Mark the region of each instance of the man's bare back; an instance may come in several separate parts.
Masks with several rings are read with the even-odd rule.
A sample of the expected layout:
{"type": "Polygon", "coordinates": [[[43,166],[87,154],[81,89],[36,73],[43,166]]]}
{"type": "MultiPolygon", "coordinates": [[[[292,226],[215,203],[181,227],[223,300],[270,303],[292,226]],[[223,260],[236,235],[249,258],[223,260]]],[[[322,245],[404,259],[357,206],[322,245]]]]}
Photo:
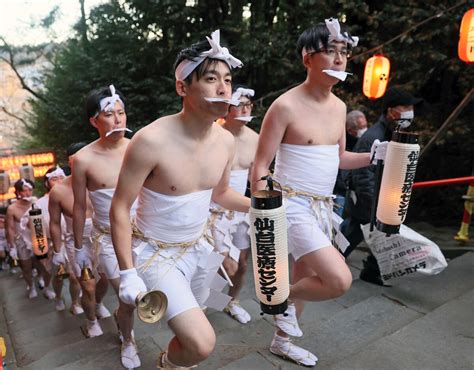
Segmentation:
{"type": "MultiPolygon", "coordinates": [[[[53,206],[58,206],[62,214],[68,217],[72,218],[73,214],[74,196],[72,186],[72,177],[68,175],[62,182],[57,184],[51,191],[49,195],[49,200],[50,208],[53,206]]],[[[90,218],[92,214],[92,207],[88,198],[88,205],[87,209],[86,218],[90,218]]]]}

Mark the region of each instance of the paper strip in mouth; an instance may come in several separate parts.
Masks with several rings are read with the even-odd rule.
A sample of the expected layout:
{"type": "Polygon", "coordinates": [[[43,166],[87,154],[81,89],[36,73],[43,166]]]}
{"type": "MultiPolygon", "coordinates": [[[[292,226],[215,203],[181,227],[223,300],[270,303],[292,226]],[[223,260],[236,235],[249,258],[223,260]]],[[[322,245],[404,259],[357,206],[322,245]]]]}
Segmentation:
{"type": "Polygon", "coordinates": [[[352,75],[352,73],[342,71],[338,71],[325,69],[321,71],[332,77],[334,77],[342,81],[346,81],[345,80],[348,75],[352,75]]]}
{"type": "Polygon", "coordinates": [[[116,132],[120,132],[124,131],[129,132],[133,132],[133,131],[127,128],[117,128],[112,130],[108,132],[107,132],[105,136],[107,137],[116,132]]]}
{"type": "Polygon", "coordinates": [[[205,97],[204,99],[209,102],[225,103],[228,104],[236,106],[240,103],[231,99],[227,99],[210,97],[205,97]]]}
{"type": "Polygon", "coordinates": [[[249,122],[254,118],[256,117],[254,116],[239,116],[241,117],[236,117],[233,119],[245,122],[249,122]]]}

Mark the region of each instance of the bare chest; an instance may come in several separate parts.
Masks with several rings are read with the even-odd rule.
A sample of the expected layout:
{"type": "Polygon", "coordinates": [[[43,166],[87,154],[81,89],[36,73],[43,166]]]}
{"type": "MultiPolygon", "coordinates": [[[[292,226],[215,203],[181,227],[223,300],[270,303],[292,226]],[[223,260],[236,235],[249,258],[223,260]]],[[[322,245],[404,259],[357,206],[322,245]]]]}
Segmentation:
{"type": "Polygon", "coordinates": [[[334,109],[313,109],[299,105],[298,109],[293,111],[290,117],[290,121],[284,136],[283,141],[285,143],[300,145],[334,145],[339,141],[344,132],[345,126],[344,115],[334,109]]]}
{"type": "Polygon", "coordinates": [[[90,162],[87,172],[87,186],[88,190],[93,191],[99,189],[111,188],[115,188],[117,183],[123,159],[123,157],[119,156],[113,156],[107,157],[99,157],[94,160],[90,162]]]}

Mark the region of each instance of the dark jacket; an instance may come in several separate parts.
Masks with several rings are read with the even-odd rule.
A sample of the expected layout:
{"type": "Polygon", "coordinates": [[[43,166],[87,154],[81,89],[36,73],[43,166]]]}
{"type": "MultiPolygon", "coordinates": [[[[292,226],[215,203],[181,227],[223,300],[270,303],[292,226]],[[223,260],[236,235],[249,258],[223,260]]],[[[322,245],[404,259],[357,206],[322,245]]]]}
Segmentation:
{"type": "MultiPolygon", "coordinates": [[[[350,176],[350,189],[355,191],[357,201],[355,205],[350,200],[349,212],[351,217],[358,219],[363,224],[370,222],[370,213],[374,189],[375,183],[375,164],[370,166],[352,170],[350,176]]],[[[386,120],[383,114],[374,125],[369,128],[357,142],[354,148],[354,152],[362,153],[363,152],[370,152],[373,143],[377,138],[381,141],[389,140],[391,133],[390,122],[386,120]]]]}

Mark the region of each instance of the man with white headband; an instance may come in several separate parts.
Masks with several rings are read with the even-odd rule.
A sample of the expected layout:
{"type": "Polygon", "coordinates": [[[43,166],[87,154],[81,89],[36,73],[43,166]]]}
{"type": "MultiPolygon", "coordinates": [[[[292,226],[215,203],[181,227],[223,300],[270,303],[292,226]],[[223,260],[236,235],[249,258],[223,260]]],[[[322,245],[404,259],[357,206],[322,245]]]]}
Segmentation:
{"type": "MultiPolygon", "coordinates": [[[[70,175],[61,182],[55,185],[49,195],[50,234],[54,252],[52,261],[55,266],[63,265],[69,274],[69,290],[71,298],[71,306],[70,311],[74,316],[85,312],[87,319],[95,319],[96,289],[94,280],[84,281],[79,281],[80,270],[75,263],[74,248],[74,243],[72,229],[72,218],[74,198],[72,188],[72,179],[70,175]],[[83,289],[82,298],[80,302],[81,285],[83,289]]],[[[56,296],[56,311],[62,311],[66,308],[64,300],[61,295],[63,284],[62,280],[58,280],[58,284],[53,280],[56,296]]],[[[88,203],[88,207],[86,215],[86,226],[84,230],[83,245],[89,245],[90,241],[92,206],[88,203]]],[[[72,159],[72,155],[86,145],[85,143],[76,143],[67,148],[67,155],[70,166],[72,159]]],[[[99,280],[103,283],[105,279],[99,280]]],[[[102,297],[99,292],[98,297],[102,297]]],[[[107,282],[104,287],[107,288],[107,282]]]]}
{"type": "Polygon", "coordinates": [[[49,194],[52,189],[66,177],[63,171],[60,167],[53,167],[48,169],[45,174],[43,182],[46,190],[46,193],[35,202],[37,208],[41,209],[42,218],[46,235],[49,245],[48,257],[37,262],[42,265],[47,273],[44,276],[44,286],[45,286],[43,294],[47,299],[52,299],[56,298],[55,292],[51,289],[49,287],[51,280],[53,281],[53,287],[57,287],[61,283],[58,277],[52,275],[52,263],[53,251],[49,226],[50,218],[48,207],[49,207],[49,194]]]}
{"type": "MultiPolygon", "coordinates": [[[[86,146],[75,154],[72,164],[72,182],[74,198],[73,215],[73,229],[75,249],[75,261],[80,269],[87,267],[92,268],[101,280],[108,279],[118,297],[119,287],[119,269],[110,233],[110,225],[109,214],[111,201],[115,190],[121,165],[130,140],[124,137],[124,132],[129,131],[126,127],[127,119],[125,108],[125,100],[120,92],[111,85],[90,92],[86,99],[86,111],[91,125],[97,129],[99,138],[86,146]],[[92,247],[83,245],[84,228],[87,216],[88,195],[93,207],[92,224],[92,247]]],[[[133,334],[133,320],[134,306],[129,305],[118,299],[120,308],[113,314],[118,327],[121,343],[121,357],[122,365],[127,368],[135,368],[141,365],[133,334]]],[[[102,335],[102,331],[97,321],[88,317],[85,335],[90,336],[102,335]]],[[[102,318],[110,316],[109,311],[102,305],[98,305],[96,309],[97,317],[102,318]]],[[[127,217],[133,217],[134,210],[127,217]]],[[[105,290],[100,293],[105,295],[105,290]]]]}
{"type": "Polygon", "coordinates": [[[125,157],[110,213],[113,238],[121,271],[120,296],[127,303],[134,304],[139,294],[149,290],[161,290],[167,296],[168,304],[164,317],[175,336],[170,342],[166,351],[160,355],[158,368],[177,368],[190,367],[206,359],[214,349],[216,338],[212,327],[201,308],[205,306],[223,309],[231,299],[214,288],[226,281],[216,273],[224,257],[215,252],[209,241],[207,226],[211,199],[225,208],[247,213],[250,205],[249,199],[231,189],[228,185],[235,149],[234,136],[213,121],[226,114],[231,103],[231,68],[242,64],[219,44],[219,30],[211,37],[180,52],[175,63],[176,92],[182,99],[182,110],[178,113],[160,118],[142,129],[134,136],[125,157]],[[134,236],[143,242],[134,249],[132,257],[131,223],[128,216],[130,208],[138,195],[138,204],[134,236]]]}
{"type": "Polygon", "coordinates": [[[16,201],[8,206],[6,216],[6,232],[7,242],[9,246],[9,253],[12,259],[18,259],[23,277],[27,285],[28,297],[32,299],[37,297],[37,293],[32,275],[33,265],[33,258],[31,232],[29,225],[29,211],[32,205],[38,199],[32,196],[34,187],[34,183],[27,179],[20,179],[14,183],[16,201]]]}
{"type": "MultiPolygon", "coordinates": [[[[314,366],[318,358],[310,352],[291,343],[288,336],[299,337],[303,334],[296,319],[302,313],[304,301],[321,301],[335,298],[345,293],[351,285],[352,275],[338,248],[342,251],[347,244],[339,230],[340,218],[333,213],[333,191],[338,168],[349,169],[368,166],[371,160],[370,153],[350,153],[345,150],[345,135],[346,105],[332,93],[333,86],[346,77],[345,69],[352,47],[356,46],[358,39],[347,32],[336,19],[328,19],[325,23],[319,24],[304,31],[298,39],[297,49],[307,73],[306,80],[282,95],[271,105],[264,118],[252,174],[252,183],[255,191],[262,186],[257,180],[268,174],[269,167],[276,153],[274,177],[281,185],[284,191],[288,229],[288,247],[295,261],[292,272],[292,284],[290,290],[290,303],[287,312],[288,316],[275,315],[277,329],[270,347],[271,352],[307,366],[314,366]]],[[[374,158],[383,159],[383,150],[377,150],[374,158]]]]}
{"type": "MultiPolygon", "coordinates": [[[[248,213],[229,211],[222,208],[217,203],[211,203],[211,229],[215,244],[215,248],[225,256],[223,264],[225,269],[229,274],[233,284],[229,289],[229,294],[232,298],[224,311],[243,325],[251,320],[251,315],[239,304],[238,295],[243,285],[250,251],[249,222],[248,213]]],[[[256,151],[258,140],[258,134],[245,125],[253,118],[252,113],[254,90],[241,86],[235,85],[233,89],[232,99],[239,105],[231,105],[225,119],[224,128],[233,134],[236,145],[236,151],[232,165],[229,185],[243,196],[246,192],[249,173],[256,151]]]]}

